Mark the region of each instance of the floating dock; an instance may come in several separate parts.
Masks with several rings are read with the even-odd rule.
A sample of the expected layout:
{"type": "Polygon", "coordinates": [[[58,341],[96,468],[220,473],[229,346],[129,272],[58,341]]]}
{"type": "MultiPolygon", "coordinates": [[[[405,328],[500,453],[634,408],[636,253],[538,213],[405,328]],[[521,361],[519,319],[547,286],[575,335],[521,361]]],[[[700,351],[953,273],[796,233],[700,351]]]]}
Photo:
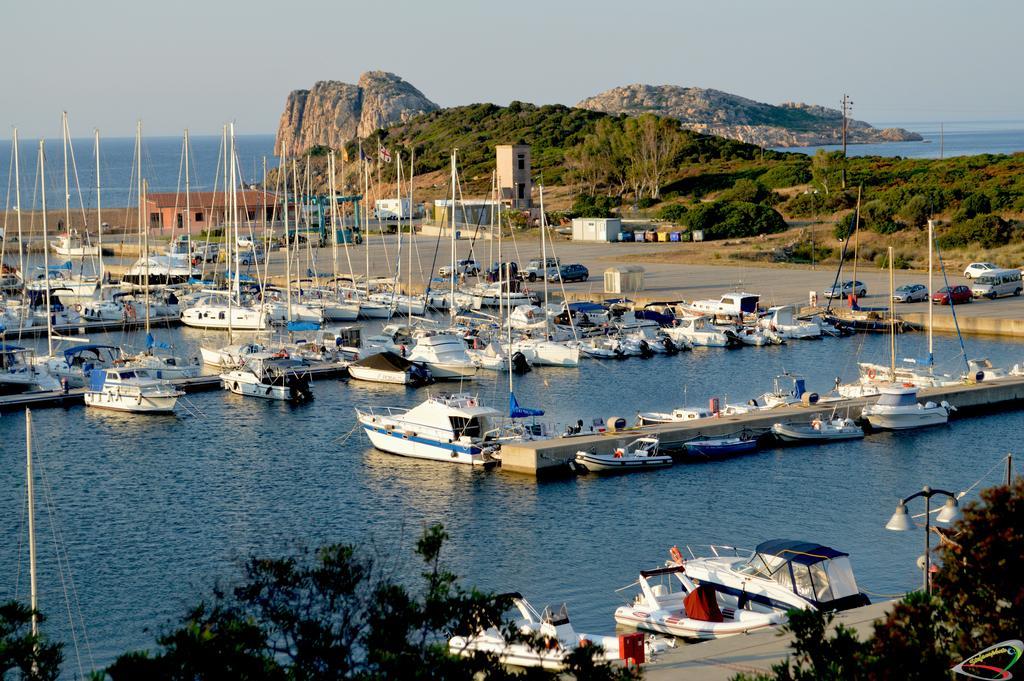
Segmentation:
{"type": "MultiPolygon", "coordinates": [[[[83,321],[76,324],[52,326],[52,330],[55,335],[68,336],[95,333],[127,331],[140,331],[144,329],[144,320],[140,319],[133,320],[101,321],[83,321]]],[[[16,342],[19,338],[47,336],[47,326],[20,329],[8,328],[5,333],[8,342],[16,342]]],[[[178,316],[163,316],[159,317],[151,317],[149,325],[153,328],[165,328],[181,326],[182,322],[178,316]]]]}
{"type": "MultiPolygon", "coordinates": [[[[64,407],[84,405],[85,388],[74,388],[67,391],[57,391],[35,392],[0,396],[0,411],[20,410],[26,407],[36,408],[49,407],[64,407]]],[[[203,392],[222,389],[222,383],[218,374],[207,374],[192,378],[172,379],[168,382],[187,393],[203,392]]],[[[321,363],[312,365],[306,370],[313,378],[334,378],[347,375],[347,362],[337,363],[321,363]]]]}
{"type": "MultiPolygon", "coordinates": [[[[839,415],[859,418],[863,407],[878,400],[877,395],[824,402],[809,406],[798,405],[755,412],[643,427],[634,427],[612,432],[590,434],[504,445],[501,450],[502,470],[536,476],[564,473],[578,451],[590,451],[600,454],[607,454],[639,437],[654,435],[660,439],[662,449],[669,451],[682,449],[684,442],[700,437],[736,435],[746,432],[755,437],[765,432],[776,422],[808,422],[817,414],[829,415],[834,408],[839,415]]],[[[952,419],[1024,407],[1024,376],[1015,376],[978,383],[920,389],[919,401],[948,402],[958,409],[950,415],[952,419]]]]}

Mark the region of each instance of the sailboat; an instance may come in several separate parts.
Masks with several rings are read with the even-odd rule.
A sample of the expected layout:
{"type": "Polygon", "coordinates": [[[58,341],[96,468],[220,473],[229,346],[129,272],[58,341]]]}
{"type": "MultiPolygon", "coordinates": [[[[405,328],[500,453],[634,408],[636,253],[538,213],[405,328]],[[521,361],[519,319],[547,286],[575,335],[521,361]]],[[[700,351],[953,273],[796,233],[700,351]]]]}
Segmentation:
{"type": "Polygon", "coordinates": [[[892,328],[890,334],[890,348],[891,352],[889,374],[891,383],[880,387],[881,395],[877,403],[863,407],[862,417],[868,421],[872,428],[892,430],[903,430],[947,423],[950,411],[954,408],[945,401],[938,404],[930,401],[921,405],[917,400],[918,386],[908,383],[898,384],[895,360],[896,347],[893,302],[894,279],[893,274],[893,249],[890,245],[888,251],[890,296],[889,301],[892,328]]]}

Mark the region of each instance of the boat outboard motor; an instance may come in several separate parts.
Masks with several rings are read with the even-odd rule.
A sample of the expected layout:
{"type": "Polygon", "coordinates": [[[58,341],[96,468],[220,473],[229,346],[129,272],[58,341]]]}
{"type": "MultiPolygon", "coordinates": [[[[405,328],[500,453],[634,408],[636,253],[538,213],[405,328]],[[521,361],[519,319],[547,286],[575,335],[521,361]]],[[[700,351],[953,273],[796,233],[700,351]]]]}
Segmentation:
{"type": "Polygon", "coordinates": [[[310,385],[308,374],[291,374],[286,379],[286,383],[289,389],[290,396],[290,400],[296,402],[306,402],[314,400],[310,385]]]}
{"type": "Polygon", "coordinates": [[[660,340],[667,354],[672,355],[678,354],[679,349],[670,337],[665,337],[660,340]]]}
{"type": "Polygon", "coordinates": [[[432,384],[434,381],[432,374],[428,367],[417,363],[411,363],[408,369],[410,377],[410,385],[414,387],[420,387],[432,384]]]}
{"type": "Polygon", "coordinates": [[[654,355],[654,351],[650,347],[646,340],[642,340],[639,342],[639,346],[642,358],[649,358],[654,355]]]}
{"type": "Polygon", "coordinates": [[[731,330],[725,329],[724,334],[727,339],[727,343],[726,347],[735,348],[741,347],[743,343],[736,333],[731,330]]]}
{"type": "Polygon", "coordinates": [[[527,373],[531,371],[531,368],[527,359],[523,353],[519,351],[515,351],[511,356],[510,360],[513,373],[519,375],[527,373]]]}

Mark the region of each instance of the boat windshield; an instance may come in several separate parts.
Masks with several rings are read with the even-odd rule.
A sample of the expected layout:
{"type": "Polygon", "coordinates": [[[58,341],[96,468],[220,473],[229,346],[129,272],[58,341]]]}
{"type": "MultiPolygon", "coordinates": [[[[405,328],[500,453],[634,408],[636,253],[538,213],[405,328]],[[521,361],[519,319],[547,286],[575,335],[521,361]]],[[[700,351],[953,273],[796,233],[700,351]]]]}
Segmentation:
{"type": "Polygon", "coordinates": [[[480,420],[476,417],[469,418],[457,416],[449,416],[454,436],[457,439],[463,436],[474,438],[480,438],[483,431],[480,420]]]}
{"type": "Polygon", "coordinates": [[[883,393],[880,398],[877,404],[880,406],[901,407],[916,406],[916,394],[912,392],[906,393],[883,393]]]}

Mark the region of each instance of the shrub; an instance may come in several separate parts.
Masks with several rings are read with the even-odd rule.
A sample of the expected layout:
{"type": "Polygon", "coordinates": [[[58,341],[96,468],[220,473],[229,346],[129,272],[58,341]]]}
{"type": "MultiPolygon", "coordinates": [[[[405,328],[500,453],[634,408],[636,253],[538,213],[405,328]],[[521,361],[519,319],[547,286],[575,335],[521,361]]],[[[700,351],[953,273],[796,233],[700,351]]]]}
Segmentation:
{"type": "Polygon", "coordinates": [[[977,244],[985,248],[990,248],[1008,243],[1012,234],[1012,228],[1010,223],[995,215],[988,214],[975,217],[955,223],[938,238],[939,247],[948,248],[960,247],[977,244]]]}
{"type": "Polygon", "coordinates": [[[786,163],[772,168],[760,176],[759,180],[766,188],[775,189],[790,187],[807,183],[811,181],[811,174],[806,164],[800,163],[786,163]]]}
{"type": "Polygon", "coordinates": [[[745,202],[721,201],[700,204],[685,213],[684,222],[690,230],[703,230],[705,240],[746,237],[783,231],[787,228],[786,222],[776,210],[767,206],[745,202]]]}
{"type": "Polygon", "coordinates": [[[738,179],[731,188],[725,190],[719,195],[719,199],[725,201],[739,201],[751,203],[760,203],[764,202],[770,198],[772,194],[765,186],[753,180],[747,179],[738,179]]]}
{"type": "Polygon", "coordinates": [[[992,213],[992,207],[988,196],[982,193],[972,193],[964,199],[953,217],[954,222],[964,222],[977,216],[992,213]]]}
{"type": "Polygon", "coordinates": [[[612,197],[604,196],[595,196],[582,194],[577,196],[573,204],[572,211],[572,215],[576,217],[601,218],[612,217],[612,208],[617,206],[618,201],[612,197]]]}
{"type": "Polygon", "coordinates": [[[651,197],[642,197],[636,202],[636,206],[640,209],[646,209],[651,207],[657,203],[657,200],[651,197]]]}
{"type": "MultiPolygon", "coordinates": [[[[910,261],[904,256],[902,254],[896,253],[893,258],[893,265],[894,269],[910,269],[910,261]]],[[[888,269],[889,265],[887,253],[879,253],[874,259],[876,265],[881,269],[888,269]]]]}
{"type": "Polygon", "coordinates": [[[682,222],[687,211],[686,205],[678,204],[664,205],[659,211],[657,215],[658,219],[676,223],[682,222]]]}
{"type": "Polygon", "coordinates": [[[918,195],[907,200],[898,211],[896,215],[912,227],[921,227],[925,226],[930,215],[930,212],[927,199],[924,196],[918,195]]]}

